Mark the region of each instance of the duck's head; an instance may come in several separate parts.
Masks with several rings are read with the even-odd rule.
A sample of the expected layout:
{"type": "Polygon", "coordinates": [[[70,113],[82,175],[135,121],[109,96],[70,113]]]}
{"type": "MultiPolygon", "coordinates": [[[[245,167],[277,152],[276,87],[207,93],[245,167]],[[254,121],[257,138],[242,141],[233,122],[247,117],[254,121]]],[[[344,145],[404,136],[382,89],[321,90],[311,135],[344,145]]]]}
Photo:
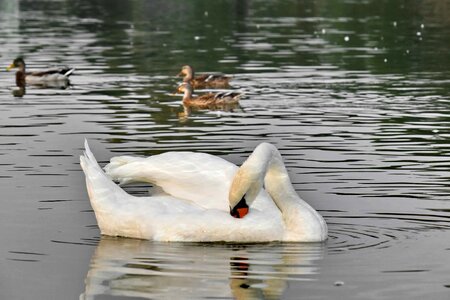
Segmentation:
{"type": "Polygon", "coordinates": [[[193,89],[192,85],[186,82],[185,82],[178,86],[176,93],[182,93],[190,95],[193,93],[193,89]]]}
{"type": "Polygon", "coordinates": [[[25,63],[23,59],[24,58],[19,57],[15,59],[14,60],[7,68],[6,68],[8,72],[11,69],[15,68],[24,69],[25,67],[25,63]]]}
{"type": "Polygon", "coordinates": [[[179,76],[185,76],[185,79],[191,80],[193,77],[193,68],[189,65],[184,65],[183,67],[182,65],[181,71],[176,75],[179,76]]]}

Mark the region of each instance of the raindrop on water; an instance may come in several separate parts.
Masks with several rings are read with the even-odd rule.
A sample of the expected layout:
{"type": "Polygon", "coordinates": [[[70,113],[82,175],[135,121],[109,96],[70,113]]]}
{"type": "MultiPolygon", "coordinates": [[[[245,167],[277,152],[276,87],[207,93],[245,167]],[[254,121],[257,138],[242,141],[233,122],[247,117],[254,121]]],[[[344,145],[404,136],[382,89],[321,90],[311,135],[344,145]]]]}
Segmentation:
{"type": "Polygon", "coordinates": [[[421,36],[421,32],[419,30],[416,34],[417,36],[421,36]]]}
{"type": "Polygon", "coordinates": [[[386,57],[384,60],[384,63],[387,63],[388,61],[388,59],[386,57]]]}
{"type": "Polygon", "coordinates": [[[344,285],[344,282],[342,281],[336,281],[335,283],[334,281],[334,286],[339,286],[337,287],[342,286],[344,285]]]}
{"type": "Polygon", "coordinates": [[[344,41],[348,42],[350,40],[349,36],[345,36],[344,39],[344,41]]]}
{"type": "Polygon", "coordinates": [[[326,29],[322,28],[324,29],[321,30],[322,34],[326,34],[326,29]]]}
{"type": "Polygon", "coordinates": [[[208,14],[208,11],[205,11],[204,13],[204,17],[205,15],[207,18],[208,14]]]}
{"type": "Polygon", "coordinates": [[[397,22],[395,20],[393,23],[394,28],[395,27],[397,27],[397,22]]]}
{"type": "Polygon", "coordinates": [[[195,36],[194,38],[195,40],[199,40],[201,38],[199,36],[195,36]]]}
{"type": "Polygon", "coordinates": [[[420,27],[423,29],[425,27],[424,23],[423,25],[422,23],[420,27]]]}

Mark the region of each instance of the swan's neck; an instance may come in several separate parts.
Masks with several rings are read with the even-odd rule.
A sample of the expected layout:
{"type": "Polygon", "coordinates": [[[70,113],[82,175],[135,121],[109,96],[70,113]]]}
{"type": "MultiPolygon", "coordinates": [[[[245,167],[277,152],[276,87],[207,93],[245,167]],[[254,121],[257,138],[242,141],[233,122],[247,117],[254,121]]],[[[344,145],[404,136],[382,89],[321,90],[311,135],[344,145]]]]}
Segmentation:
{"type": "Polygon", "coordinates": [[[282,213],[285,226],[286,226],[286,235],[283,239],[287,241],[292,240],[312,241],[311,242],[326,240],[327,236],[327,226],[322,216],[313,208],[307,203],[299,197],[292,185],[288,175],[283,164],[282,168],[274,167],[268,169],[264,180],[265,188],[272,198],[282,213]]]}
{"type": "Polygon", "coordinates": [[[253,202],[262,186],[263,182],[267,191],[270,195],[282,213],[286,228],[289,235],[285,240],[294,240],[301,236],[301,240],[308,241],[314,241],[325,240],[327,233],[326,224],[322,217],[308,204],[299,197],[292,185],[287,171],[284,165],[280,154],[276,148],[272,145],[267,143],[261,143],[254,151],[241,167],[235,177],[230,192],[230,205],[233,205],[232,200],[236,201],[233,197],[245,197],[249,206],[253,202]]]}

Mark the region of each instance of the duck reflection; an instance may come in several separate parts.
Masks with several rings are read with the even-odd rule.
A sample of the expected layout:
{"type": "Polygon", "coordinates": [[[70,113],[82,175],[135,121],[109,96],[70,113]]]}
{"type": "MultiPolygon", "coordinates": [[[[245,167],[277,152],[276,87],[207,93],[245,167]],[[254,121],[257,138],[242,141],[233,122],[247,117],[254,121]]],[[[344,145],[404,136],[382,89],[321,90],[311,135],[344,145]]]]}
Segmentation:
{"type": "Polygon", "coordinates": [[[158,299],[194,299],[215,297],[220,298],[249,299],[279,299],[285,291],[289,280],[307,280],[317,273],[316,261],[321,260],[323,244],[257,244],[253,245],[209,244],[159,243],[141,240],[102,237],[92,258],[90,267],[85,282],[85,292],[80,295],[80,300],[95,299],[96,296],[104,295],[158,299]]]}
{"type": "Polygon", "coordinates": [[[26,92],[26,87],[27,85],[37,89],[53,89],[64,90],[70,87],[71,85],[70,81],[67,81],[63,82],[53,82],[42,84],[33,84],[21,85],[17,85],[17,87],[12,89],[11,92],[14,97],[18,97],[20,98],[25,96],[26,92]]]}
{"type": "Polygon", "coordinates": [[[13,88],[12,91],[12,95],[15,97],[23,97],[26,93],[26,89],[25,85],[21,86],[16,87],[18,88],[13,88]]]}
{"type": "Polygon", "coordinates": [[[183,111],[178,113],[178,119],[181,121],[187,121],[192,114],[198,111],[206,111],[204,110],[213,111],[218,113],[227,112],[241,112],[243,111],[239,104],[235,103],[237,104],[217,105],[212,105],[208,107],[201,108],[193,106],[183,104],[183,111]]]}

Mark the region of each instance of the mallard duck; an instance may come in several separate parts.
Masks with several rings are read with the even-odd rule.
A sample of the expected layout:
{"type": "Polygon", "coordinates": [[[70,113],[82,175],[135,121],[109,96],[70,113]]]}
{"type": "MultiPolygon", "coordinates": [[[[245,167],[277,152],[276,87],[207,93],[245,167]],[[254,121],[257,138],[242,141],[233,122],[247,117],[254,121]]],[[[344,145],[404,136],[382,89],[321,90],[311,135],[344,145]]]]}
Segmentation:
{"type": "Polygon", "coordinates": [[[195,88],[225,88],[229,87],[229,83],[230,77],[228,76],[217,74],[203,74],[198,76],[194,76],[194,72],[193,68],[189,65],[184,65],[181,70],[178,76],[183,76],[184,74],[183,82],[188,82],[195,88]]]}
{"type": "Polygon", "coordinates": [[[50,84],[51,85],[58,82],[67,82],[70,75],[74,72],[75,68],[65,67],[56,67],[41,71],[37,71],[29,72],[26,71],[26,65],[22,57],[17,57],[7,68],[8,71],[14,68],[18,68],[18,71],[16,73],[16,86],[25,86],[25,84],[44,85],[50,84]]]}
{"type": "Polygon", "coordinates": [[[219,157],[203,153],[185,152],[168,152],[148,157],[119,156],[111,159],[110,163],[105,167],[106,173],[100,168],[86,141],[84,154],[79,159],[85,175],[87,190],[101,233],[106,235],[164,241],[209,242],[217,241],[236,242],[261,242],[276,241],[315,242],[324,241],[327,237],[327,225],[321,215],[306,202],[299,197],[292,185],[280,154],[276,147],[268,143],[261,143],[240,167],[219,157]],[[145,197],[132,196],[111,180],[117,180],[122,184],[132,182],[148,182],[157,188],[151,196],[145,197]]]}
{"type": "Polygon", "coordinates": [[[203,108],[222,106],[234,105],[238,103],[241,95],[241,93],[231,92],[208,93],[195,97],[192,96],[193,92],[193,88],[191,84],[187,82],[185,82],[178,87],[177,92],[184,93],[183,98],[183,104],[186,106],[193,106],[203,108]]]}

